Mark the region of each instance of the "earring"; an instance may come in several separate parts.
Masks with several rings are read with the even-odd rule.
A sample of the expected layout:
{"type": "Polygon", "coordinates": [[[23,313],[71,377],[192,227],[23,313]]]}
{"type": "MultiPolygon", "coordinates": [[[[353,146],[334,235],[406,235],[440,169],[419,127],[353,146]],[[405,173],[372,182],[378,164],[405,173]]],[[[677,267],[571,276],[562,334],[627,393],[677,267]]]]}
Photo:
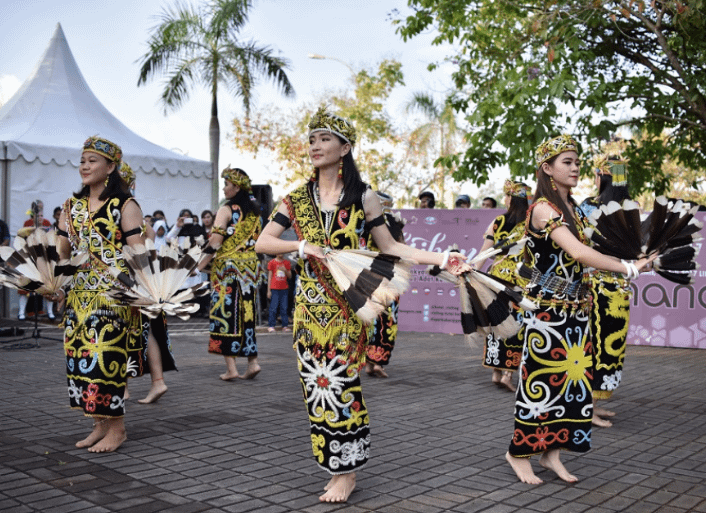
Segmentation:
{"type": "Polygon", "coordinates": [[[558,190],[556,185],[553,179],[554,178],[550,176],[550,180],[551,188],[555,191],[557,191],[558,190]]]}
{"type": "Polygon", "coordinates": [[[105,187],[108,187],[109,182],[110,178],[110,174],[109,173],[104,183],[105,187]]]}
{"type": "Polygon", "coordinates": [[[343,177],[343,160],[341,157],[339,164],[338,174],[338,178],[342,179],[343,177]]]}

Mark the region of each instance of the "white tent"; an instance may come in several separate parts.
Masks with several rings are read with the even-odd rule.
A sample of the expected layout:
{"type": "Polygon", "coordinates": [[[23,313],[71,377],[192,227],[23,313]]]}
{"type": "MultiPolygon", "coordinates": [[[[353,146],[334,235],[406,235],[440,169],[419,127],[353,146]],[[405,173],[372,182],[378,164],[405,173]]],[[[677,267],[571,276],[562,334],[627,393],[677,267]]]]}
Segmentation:
{"type": "Polygon", "coordinates": [[[187,207],[197,214],[211,206],[211,166],[209,162],[186,157],[158,146],[133,133],[107,110],[90,90],[75,61],[61,27],[58,23],[56,30],[35,71],[17,92],[0,110],[0,161],[2,172],[0,187],[0,214],[14,234],[28,217],[25,213],[35,199],[43,200],[46,217],[51,221],[52,208],[60,205],[74,192],[80,188],[78,169],[82,144],[88,136],[98,135],[119,144],[123,151],[123,158],[136,172],[136,197],[146,215],[157,209],[164,210],[170,222],[174,222],[180,209],[187,207]]]}

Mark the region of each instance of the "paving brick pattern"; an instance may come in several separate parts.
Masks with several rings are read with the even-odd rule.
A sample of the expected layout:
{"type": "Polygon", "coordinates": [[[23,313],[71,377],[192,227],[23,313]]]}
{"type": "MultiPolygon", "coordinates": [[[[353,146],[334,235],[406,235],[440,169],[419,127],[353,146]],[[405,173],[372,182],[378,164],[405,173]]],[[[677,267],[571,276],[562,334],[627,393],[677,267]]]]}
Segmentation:
{"type": "MultiPolygon", "coordinates": [[[[226,369],[222,358],[207,354],[206,322],[199,320],[170,323],[179,371],[166,374],[169,391],[156,405],[140,405],[135,401],[149,390],[149,376],[131,381],[127,418],[128,440],[116,453],[93,454],[72,445],[91,431],[91,420],[69,409],[61,342],[40,340],[39,347],[9,350],[6,340],[0,338],[0,512],[174,512],[344,512],[435,513],[440,512],[667,513],[706,512],[706,351],[629,346],[622,386],[605,406],[619,413],[611,429],[594,429],[592,452],[582,455],[563,453],[565,464],[581,481],[568,486],[532,461],[544,484],[535,487],[519,483],[503,458],[512,432],[513,395],[490,384],[490,371],[480,366],[481,350],[466,345],[460,336],[401,333],[386,380],[364,377],[364,393],[371,416],[372,459],[358,474],[358,486],[346,505],[320,504],[317,498],[329,476],[314,464],[309,445],[308,427],[290,334],[259,334],[261,373],[254,381],[221,382],[217,376],[226,369]]],[[[45,329],[42,334],[58,337],[59,330],[45,329]]]]}

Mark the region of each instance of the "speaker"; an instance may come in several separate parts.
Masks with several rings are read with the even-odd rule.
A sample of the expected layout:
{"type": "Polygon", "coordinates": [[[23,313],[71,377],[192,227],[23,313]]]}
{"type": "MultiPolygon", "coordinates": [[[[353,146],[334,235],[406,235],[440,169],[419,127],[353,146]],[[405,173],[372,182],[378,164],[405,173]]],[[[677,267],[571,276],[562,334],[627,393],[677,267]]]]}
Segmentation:
{"type": "Polygon", "coordinates": [[[269,185],[266,184],[262,185],[252,185],[252,193],[253,195],[261,205],[261,216],[264,220],[268,219],[273,207],[273,198],[272,187],[269,185]]]}

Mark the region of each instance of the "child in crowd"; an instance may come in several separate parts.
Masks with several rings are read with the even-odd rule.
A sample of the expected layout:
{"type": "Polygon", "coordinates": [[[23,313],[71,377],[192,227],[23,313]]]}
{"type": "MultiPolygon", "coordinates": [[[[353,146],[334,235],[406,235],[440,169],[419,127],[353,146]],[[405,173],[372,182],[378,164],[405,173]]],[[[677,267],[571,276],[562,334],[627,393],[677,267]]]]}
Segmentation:
{"type": "Polygon", "coordinates": [[[288,324],[288,281],[291,277],[291,263],[281,254],[279,254],[268,263],[268,285],[267,296],[270,301],[269,314],[269,332],[275,332],[276,321],[278,310],[282,323],[283,331],[290,331],[288,324]]]}

